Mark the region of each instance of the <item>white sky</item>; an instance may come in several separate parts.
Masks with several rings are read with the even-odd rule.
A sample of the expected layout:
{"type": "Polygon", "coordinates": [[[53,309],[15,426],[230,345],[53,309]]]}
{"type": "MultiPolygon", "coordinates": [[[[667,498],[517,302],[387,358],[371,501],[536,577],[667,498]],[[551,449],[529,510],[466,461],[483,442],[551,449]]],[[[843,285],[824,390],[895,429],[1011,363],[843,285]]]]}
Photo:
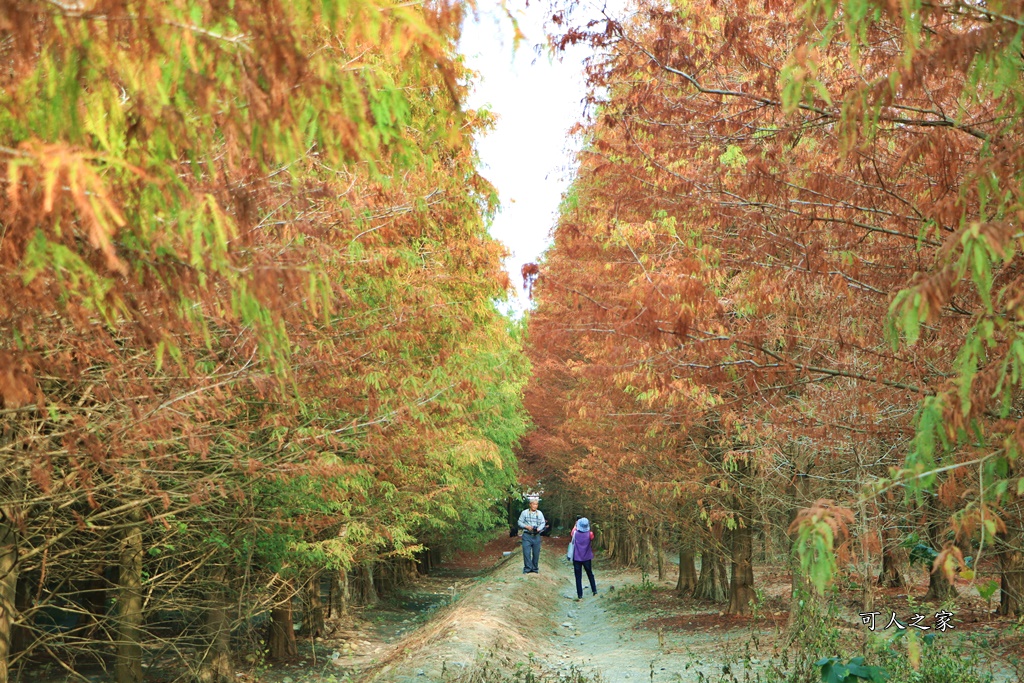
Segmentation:
{"type": "Polygon", "coordinates": [[[549,242],[561,197],[571,179],[578,140],[568,138],[568,129],[583,116],[585,88],[581,62],[590,53],[585,46],[576,46],[555,61],[549,57],[543,25],[551,13],[549,0],[533,0],[528,8],[523,0],[508,0],[509,7],[526,37],[514,51],[512,22],[496,0],[480,1],[477,16],[468,18],[463,28],[460,50],[466,57],[468,66],[479,73],[475,89],[466,105],[472,109],[487,107],[498,116],[496,128],[477,143],[484,176],[497,187],[502,205],[490,232],[512,252],[505,265],[520,295],[515,310],[528,307],[520,273],[522,264],[538,261],[549,242]]]}

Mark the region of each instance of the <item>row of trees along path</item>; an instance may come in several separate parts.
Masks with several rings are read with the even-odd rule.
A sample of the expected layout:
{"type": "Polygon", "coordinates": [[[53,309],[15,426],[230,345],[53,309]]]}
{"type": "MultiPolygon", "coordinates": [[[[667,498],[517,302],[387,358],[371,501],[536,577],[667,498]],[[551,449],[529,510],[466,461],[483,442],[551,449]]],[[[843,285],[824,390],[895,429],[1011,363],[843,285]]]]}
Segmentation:
{"type": "Polygon", "coordinates": [[[577,175],[564,199],[553,242],[534,285],[527,346],[535,370],[526,401],[537,428],[526,440],[526,456],[588,503],[606,526],[610,554],[649,566],[658,543],[680,548],[680,589],[728,603],[729,613],[748,613],[756,589],[752,567],[753,534],[794,557],[791,619],[819,605],[807,597],[811,583],[823,588],[842,565],[862,588],[862,608],[872,611],[876,586],[901,586],[906,547],[918,544],[934,566],[927,598],[941,600],[955,594],[949,573],[987,560],[1000,573],[1000,613],[1024,615],[1024,480],[1022,476],[1024,349],[1022,83],[1019,78],[1023,3],[1005,3],[999,13],[965,2],[811,2],[804,5],[698,0],[673,8],[639,0],[622,16],[580,26],[569,7],[553,15],[559,47],[588,42],[597,50],[587,67],[592,115],[577,128],[583,142],[577,175]],[[699,578],[693,568],[697,554],[704,558],[699,578]]]}
{"type": "Polygon", "coordinates": [[[271,618],[253,646],[278,659],[296,653],[291,600],[308,592],[307,632],[317,635],[328,612],[371,601],[425,564],[456,527],[467,542],[496,523],[491,505],[515,481],[514,445],[525,426],[519,391],[526,368],[513,330],[492,304],[508,287],[500,247],[485,231],[496,195],[477,173],[472,141],[490,118],[460,106],[469,77],[454,51],[464,8],[460,2],[136,0],[57,2],[14,0],[0,4],[0,517],[0,683],[39,663],[65,668],[70,680],[101,665],[120,683],[136,683],[153,656],[177,656],[190,678],[208,683],[235,680],[231,639],[261,614],[271,618]],[[319,600],[330,585],[331,605],[319,600]]]}

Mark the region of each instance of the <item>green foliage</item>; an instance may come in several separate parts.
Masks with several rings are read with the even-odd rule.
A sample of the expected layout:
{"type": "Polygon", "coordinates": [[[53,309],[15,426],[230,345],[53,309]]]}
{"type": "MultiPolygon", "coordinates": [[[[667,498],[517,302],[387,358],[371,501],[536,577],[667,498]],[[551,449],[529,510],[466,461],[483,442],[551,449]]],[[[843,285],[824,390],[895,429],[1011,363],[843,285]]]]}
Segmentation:
{"type": "Polygon", "coordinates": [[[837,568],[833,547],[833,541],[832,530],[828,525],[820,522],[801,525],[794,547],[799,559],[801,571],[805,573],[818,592],[822,593],[832,580],[837,568]]]}
{"type": "Polygon", "coordinates": [[[980,596],[983,600],[989,601],[999,587],[999,582],[992,580],[977,585],[980,596]]]}
{"type": "Polygon", "coordinates": [[[837,534],[847,535],[846,525],[853,520],[853,515],[849,510],[835,506],[827,502],[819,501],[810,507],[801,511],[789,530],[797,532],[792,549],[799,560],[800,569],[814,587],[819,595],[823,594],[838,570],[834,549],[837,534]]]}
{"type": "Polygon", "coordinates": [[[910,548],[909,557],[910,566],[917,564],[922,564],[930,571],[933,564],[939,553],[935,549],[928,545],[921,543],[917,543],[910,548]]]}
{"type": "Polygon", "coordinates": [[[854,657],[844,664],[839,657],[828,657],[815,662],[815,666],[820,667],[821,679],[824,683],[856,683],[860,681],[869,681],[873,683],[882,683],[890,677],[881,667],[864,665],[865,657],[854,657]]]}
{"type": "Polygon", "coordinates": [[[788,633],[794,634],[779,648],[778,643],[768,652],[755,640],[743,655],[727,663],[721,676],[709,677],[698,671],[700,681],[735,683],[742,681],[760,681],[764,683],[845,683],[897,681],[915,683],[991,683],[993,675],[986,671],[976,648],[966,639],[953,634],[929,634],[920,639],[914,631],[898,631],[894,637],[872,640],[867,643],[863,654],[849,658],[836,654],[848,646],[840,629],[829,625],[841,618],[833,606],[827,606],[819,613],[801,615],[788,633]],[[755,655],[761,664],[753,664],[755,655]]]}
{"type": "Polygon", "coordinates": [[[719,163],[730,168],[741,168],[746,165],[747,160],[741,148],[735,145],[729,145],[719,158],[719,163]]]}
{"type": "Polygon", "coordinates": [[[931,633],[919,639],[914,634],[906,635],[908,631],[900,631],[893,640],[877,652],[878,662],[889,674],[892,681],[905,681],[909,683],[991,683],[993,675],[979,659],[978,653],[954,635],[938,634],[931,633]],[[893,647],[896,641],[904,645],[900,651],[893,647]]]}

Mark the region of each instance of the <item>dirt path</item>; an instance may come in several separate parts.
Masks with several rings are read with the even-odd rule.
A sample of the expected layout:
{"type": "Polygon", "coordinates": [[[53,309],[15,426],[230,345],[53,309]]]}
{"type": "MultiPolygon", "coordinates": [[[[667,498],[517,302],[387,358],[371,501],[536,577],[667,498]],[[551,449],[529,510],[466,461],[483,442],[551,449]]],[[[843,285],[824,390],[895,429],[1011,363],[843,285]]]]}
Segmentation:
{"type": "Polygon", "coordinates": [[[455,603],[412,634],[368,671],[361,680],[388,683],[451,681],[486,665],[509,671],[534,654],[547,655],[550,630],[553,625],[549,611],[558,599],[558,582],[547,563],[540,574],[523,575],[521,569],[521,554],[515,553],[479,581],[468,587],[455,603]]]}
{"type": "Polygon", "coordinates": [[[545,543],[539,575],[521,574],[521,554],[517,552],[491,574],[467,591],[455,606],[415,633],[366,679],[382,683],[405,683],[435,681],[502,681],[509,674],[527,667],[550,680],[569,679],[574,669],[590,680],[617,681],[694,681],[710,679],[751,640],[749,629],[721,632],[711,629],[666,633],[635,627],[652,614],[635,612],[614,598],[640,581],[634,572],[603,570],[599,561],[596,568],[599,596],[593,597],[585,584],[585,599],[576,603],[573,570],[564,560],[564,544],[553,538],[545,543]],[[480,673],[486,667],[494,676],[480,673]]]}
{"type": "MultiPolygon", "coordinates": [[[[560,577],[560,600],[555,611],[558,627],[554,630],[556,650],[562,655],[552,664],[561,673],[567,673],[574,667],[591,677],[599,676],[605,681],[694,681],[715,679],[726,664],[734,665],[751,639],[751,629],[695,629],[691,631],[665,630],[640,627],[652,614],[636,611],[615,600],[615,592],[639,588],[640,578],[635,572],[603,570],[599,564],[595,571],[599,592],[597,598],[591,595],[584,575],[584,599],[576,603],[575,583],[571,567],[562,565],[556,569],[560,577]]],[[[761,637],[771,637],[766,631],[761,637]]]]}
{"type": "MultiPolygon", "coordinates": [[[[718,611],[722,606],[675,598],[667,592],[670,583],[642,586],[638,572],[609,569],[598,559],[595,569],[599,595],[593,598],[585,581],[583,601],[577,602],[572,568],[564,559],[565,540],[547,539],[542,553],[540,574],[523,575],[521,553],[517,551],[493,571],[474,581],[454,604],[406,637],[361,680],[383,683],[517,683],[525,680],[549,683],[610,683],[635,682],[736,683],[755,680],[763,673],[786,619],[784,612],[764,612],[756,619],[727,616],[718,611]]],[[[995,681],[1013,681],[1012,673],[993,663],[995,681]]],[[[850,652],[856,651],[857,628],[846,626],[850,652]]],[[[764,606],[780,608],[777,595],[764,606]]]]}

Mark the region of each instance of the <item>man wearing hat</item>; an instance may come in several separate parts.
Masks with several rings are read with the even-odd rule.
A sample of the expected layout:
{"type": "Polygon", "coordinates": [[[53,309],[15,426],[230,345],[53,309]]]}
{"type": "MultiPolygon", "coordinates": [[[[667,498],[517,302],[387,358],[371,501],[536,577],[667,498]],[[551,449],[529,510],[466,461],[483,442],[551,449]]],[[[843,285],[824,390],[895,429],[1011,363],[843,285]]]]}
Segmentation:
{"type": "Polygon", "coordinates": [[[540,533],[544,530],[546,523],[543,513],[538,510],[539,500],[535,495],[528,498],[529,508],[522,511],[517,524],[522,531],[522,543],[524,563],[523,573],[539,573],[538,565],[541,542],[540,533]]]}

